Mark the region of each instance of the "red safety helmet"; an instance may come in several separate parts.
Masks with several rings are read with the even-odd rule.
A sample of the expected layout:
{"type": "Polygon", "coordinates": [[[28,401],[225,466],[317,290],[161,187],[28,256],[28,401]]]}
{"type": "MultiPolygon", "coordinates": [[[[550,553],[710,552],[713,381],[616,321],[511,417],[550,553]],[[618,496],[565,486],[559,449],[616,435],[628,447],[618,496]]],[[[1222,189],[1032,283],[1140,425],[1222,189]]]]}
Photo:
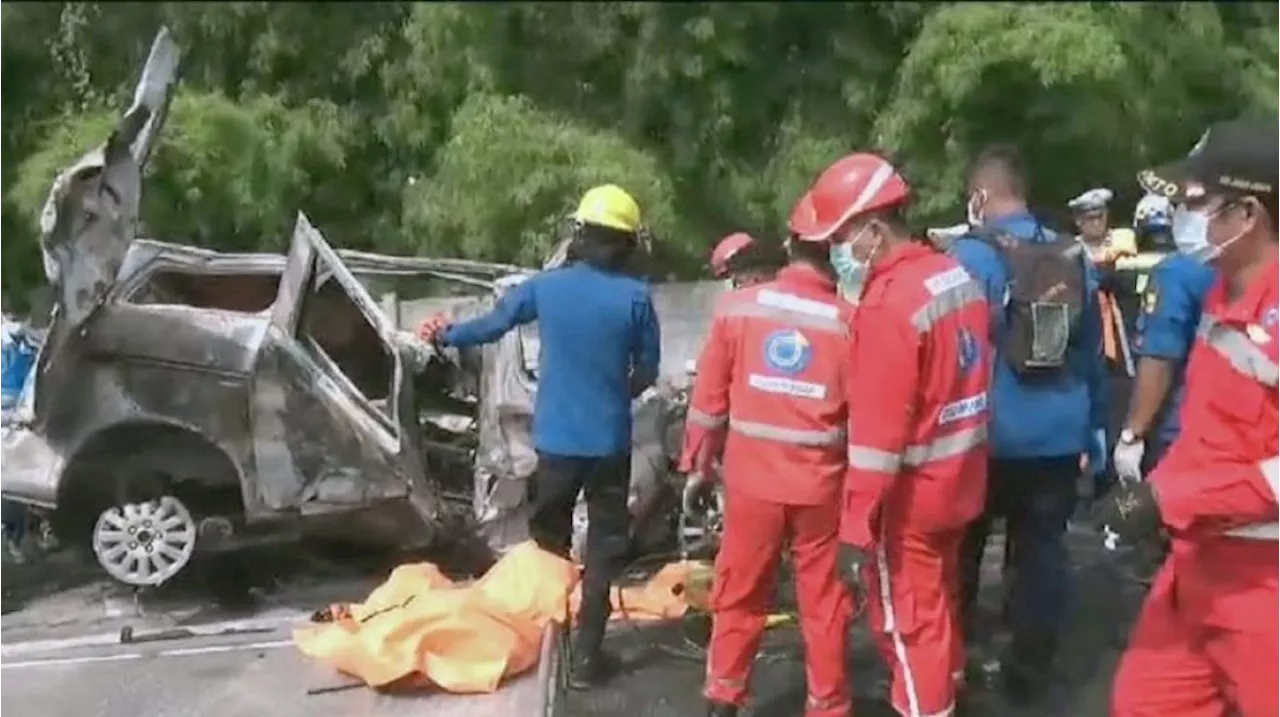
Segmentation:
{"type": "Polygon", "coordinates": [[[791,220],[792,231],[801,239],[807,241],[828,241],[840,228],[859,215],[900,204],[909,198],[910,188],[894,167],[885,158],[869,153],[854,153],[841,158],[824,171],[794,210],[791,220]]]}
{"type": "Polygon", "coordinates": [[[710,265],[714,276],[718,279],[726,278],[731,273],[729,264],[733,257],[746,248],[752,245],[756,241],[749,235],[742,232],[736,232],[725,237],[714,247],[710,259],[710,265]]]}
{"type": "Polygon", "coordinates": [[[816,226],[816,215],[811,192],[806,192],[794,205],[788,224],[790,236],[794,238],[803,238],[813,231],[816,226]]]}

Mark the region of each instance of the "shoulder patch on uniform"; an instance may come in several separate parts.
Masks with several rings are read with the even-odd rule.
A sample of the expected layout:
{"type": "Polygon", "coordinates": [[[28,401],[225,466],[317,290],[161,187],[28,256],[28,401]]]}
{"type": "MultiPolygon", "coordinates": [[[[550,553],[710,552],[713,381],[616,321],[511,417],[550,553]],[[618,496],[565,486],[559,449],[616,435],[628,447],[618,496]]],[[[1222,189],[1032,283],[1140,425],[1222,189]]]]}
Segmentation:
{"type": "Polygon", "coordinates": [[[1143,312],[1147,314],[1154,313],[1158,306],[1159,299],[1158,292],[1154,285],[1143,294],[1143,312]]]}
{"type": "Polygon", "coordinates": [[[958,266],[933,275],[924,280],[924,285],[931,295],[935,296],[954,288],[970,280],[968,272],[962,267],[958,266]]]}

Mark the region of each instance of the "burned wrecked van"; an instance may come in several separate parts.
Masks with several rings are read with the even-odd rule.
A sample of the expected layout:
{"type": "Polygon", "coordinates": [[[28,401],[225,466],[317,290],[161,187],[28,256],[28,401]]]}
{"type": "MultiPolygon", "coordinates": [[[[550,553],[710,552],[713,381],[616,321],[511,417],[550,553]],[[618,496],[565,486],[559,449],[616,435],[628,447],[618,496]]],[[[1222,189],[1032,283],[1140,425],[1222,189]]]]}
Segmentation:
{"type": "MultiPolygon", "coordinates": [[[[72,325],[60,303],[17,422],[4,436],[3,496],[49,511],[62,539],[87,542],[112,577],[136,585],[158,584],[180,571],[197,547],[231,547],[256,538],[274,539],[309,528],[396,546],[426,543],[441,520],[441,481],[429,478],[427,442],[432,408],[428,390],[420,402],[413,382],[448,380],[424,361],[424,348],[398,333],[355,275],[423,271],[428,261],[369,256],[342,259],[301,216],[289,255],[223,254],[149,241],[132,241],[111,288],[82,321],[72,325]]],[[[471,452],[463,439],[444,440],[435,435],[436,465],[468,476],[471,452]]],[[[470,278],[483,285],[483,265],[470,278]]]]}
{"type": "Polygon", "coordinates": [[[228,254],[135,239],[143,168],[162,126],[175,78],[178,52],[164,30],[155,41],[133,103],[104,144],[57,177],[41,219],[45,268],[58,300],[30,385],[4,434],[0,488],[5,498],[48,513],[61,539],[89,547],[112,577],[133,585],[158,585],[183,569],[196,549],[240,545],[245,539],[280,538],[308,527],[401,546],[428,542],[441,521],[441,485],[428,477],[413,381],[423,376],[423,348],[399,334],[356,275],[421,273],[487,289],[488,279],[513,269],[445,260],[418,260],[353,253],[341,258],[300,215],[288,255],[228,254]]]}

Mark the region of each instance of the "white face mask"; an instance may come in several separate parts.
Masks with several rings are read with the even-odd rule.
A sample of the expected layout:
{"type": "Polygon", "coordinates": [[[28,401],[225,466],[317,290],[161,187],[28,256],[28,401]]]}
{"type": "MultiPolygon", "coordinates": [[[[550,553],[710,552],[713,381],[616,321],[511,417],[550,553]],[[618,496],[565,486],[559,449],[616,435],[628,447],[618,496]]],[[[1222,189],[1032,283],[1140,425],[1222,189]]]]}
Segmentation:
{"type": "Polygon", "coordinates": [[[1172,230],[1173,240],[1178,251],[1202,263],[1210,263],[1218,259],[1227,248],[1242,236],[1243,232],[1216,246],[1208,238],[1209,223],[1219,210],[1211,211],[1193,211],[1180,206],[1174,210],[1172,221],[1172,230]]]}

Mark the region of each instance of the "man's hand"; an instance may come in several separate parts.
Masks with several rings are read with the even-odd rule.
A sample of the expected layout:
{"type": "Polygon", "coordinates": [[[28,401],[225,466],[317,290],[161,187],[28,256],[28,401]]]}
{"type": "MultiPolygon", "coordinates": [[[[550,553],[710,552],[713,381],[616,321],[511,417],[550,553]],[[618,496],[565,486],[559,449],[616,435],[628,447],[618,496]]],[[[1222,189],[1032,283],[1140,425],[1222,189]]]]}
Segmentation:
{"type": "Polygon", "coordinates": [[[450,323],[447,317],[442,314],[436,314],[425,319],[419,324],[417,332],[419,338],[425,341],[434,343],[442,332],[447,329],[450,323]]]}
{"type": "Polygon", "coordinates": [[[1130,482],[1137,482],[1142,480],[1141,466],[1145,450],[1144,442],[1140,440],[1136,440],[1129,442],[1118,442],[1112,457],[1117,475],[1121,481],[1130,482]]]}
{"type": "Polygon", "coordinates": [[[1122,482],[1116,484],[1095,506],[1092,517],[1095,527],[1106,536],[1109,550],[1114,548],[1116,542],[1128,545],[1134,545],[1152,538],[1158,533],[1161,523],[1159,510],[1150,482],[1122,482]]]}
{"type": "Polygon", "coordinates": [[[857,546],[846,543],[840,543],[837,550],[837,575],[855,594],[855,600],[859,600],[864,596],[866,583],[864,574],[869,561],[869,555],[867,551],[857,546]]]}

